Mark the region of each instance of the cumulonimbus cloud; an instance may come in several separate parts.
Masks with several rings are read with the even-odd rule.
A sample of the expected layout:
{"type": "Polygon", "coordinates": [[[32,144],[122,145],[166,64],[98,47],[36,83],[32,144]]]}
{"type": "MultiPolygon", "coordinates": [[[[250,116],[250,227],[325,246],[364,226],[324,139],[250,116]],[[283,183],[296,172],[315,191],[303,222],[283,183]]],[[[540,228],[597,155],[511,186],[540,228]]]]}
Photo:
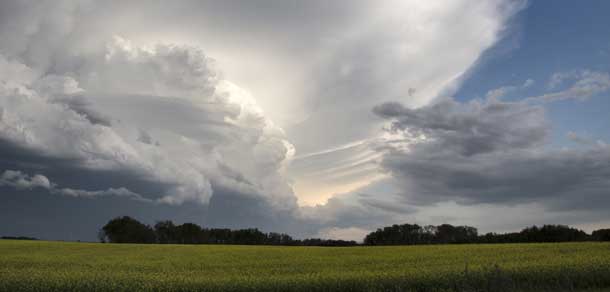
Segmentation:
{"type": "Polygon", "coordinates": [[[282,130],[267,119],[248,93],[228,81],[220,79],[212,60],[197,48],[166,45],[158,45],[152,48],[133,47],[124,39],[116,38],[108,41],[103,54],[82,55],[79,70],[57,74],[48,74],[38,68],[21,63],[16,57],[0,55],[2,83],[0,87],[0,139],[41,156],[77,161],[73,167],[97,171],[118,171],[160,186],[161,194],[155,194],[158,201],[173,204],[194,201],[206,204],[213,193],[213,184],[267,199],[275,205],[287,208],[294,207],[294,196],[290,187],[280,174],[284,164],[292,152],[292,145],[285,140],[282,130]],[[154,139],[157,143],[148,143],[142,140],[142,133],[147,133],[148,140],[154,139]]]}
{"type": "MultiPolygon", "coordinates": [[[[355,183],[366,184],[379,175],[378,159],[405,140],[377,138],[380,121],[369,109],[380,101],[399,100],[409,106],[423,106],[458,80],[477,60],[482,52],[502,38],[513,15],[524,6],[525,1],[459,1],[448,3],[393,1],[380,4],[374,1],[317,1],[258,3],[242,2],[186,1],[179,3],[153,2],[143,5],[118,1],[101,2],[64,0],[56,1],[5,1],[0,4],[0,151],[0,168],[40,174],[61,187],[64,195],[97,197],[107,190],[115,197],[130,191],[152,201],[176,205],[192,202],[221,206],[208,212],[227,222],[233,219],[231,214],[252,211],[274,219],[275,214],[296,209],[296,198],[287,175],[310,187],[313,203],[331,197],[326,205],[302,217],[315,228],[334,226],[352,231],[350,223],[370,224],[388,219],[385,212],[408,213],[413,211],[393,199],[375,197],[375,192],[360,194],[356,203],[332,197],[332,192],[354,188],[355,183]],[[302,148],[300,157],[286,170],[295,150],[289,140],[302,148]],[[288,126],[286,135],[269,117],[288,126]],[[245,88],[257,93],[256,101],[245,88]]],[[[246,219],[241,224],[258,223],[246,219]]]]}

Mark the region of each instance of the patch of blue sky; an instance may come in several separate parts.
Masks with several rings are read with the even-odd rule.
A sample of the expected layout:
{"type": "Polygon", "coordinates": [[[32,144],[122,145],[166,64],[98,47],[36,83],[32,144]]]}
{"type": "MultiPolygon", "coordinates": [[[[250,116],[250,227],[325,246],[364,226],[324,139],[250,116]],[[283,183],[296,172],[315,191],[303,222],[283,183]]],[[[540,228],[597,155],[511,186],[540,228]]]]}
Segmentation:
{"type": "MultiPolygon", "coordinates": [[[[500,97],[505,100],[515,100],[556,91],[562,88],[549,88],[549,80],[554,73],[586,70],[610,73],[610,11],[610,1],[599,0],[591,1],[560,1],[531,1],[526,9],[519,13],[510,24],[505,37],[492,48],[485,52],[480,61],[470,72],[460,88],[454,95],[457,100],[466,101],[475,98],[484,98],[492,90],[508,86],[517,87],[500,97]],[[536,81],[529,86],[523,86],[528,79],[536,81]]],[[[553,129],[551,142],[553,146],[568,146],[573,143],[566,135],[571,132],[610,143],[610,92],[604,92],[583,101],[575,100],[557,101],[546,105],[553,129]]]]}

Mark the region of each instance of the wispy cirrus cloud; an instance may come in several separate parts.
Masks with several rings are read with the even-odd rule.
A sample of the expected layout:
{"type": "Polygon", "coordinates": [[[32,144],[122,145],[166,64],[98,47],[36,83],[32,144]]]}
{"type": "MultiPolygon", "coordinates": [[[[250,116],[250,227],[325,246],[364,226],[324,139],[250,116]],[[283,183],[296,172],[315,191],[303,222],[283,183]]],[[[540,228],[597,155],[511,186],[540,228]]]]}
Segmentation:
{"type": "Polygon", "coordinates": [[[533,79],[527,79],[527,80],[522,83],[524,84],[518,85],[512,85],[504,86],[488,91],[486,95],[487,98],[500,98],[510,93],[515,92],[519,90],[526,89],[530,87],[536,83],[533,79]]]}
{"type": "Polygon", "coordinates": [[[552,102],[571,99],[583,101],[599,94],[610,90],[610,73],[586,70],[578,71],[556,73],[552,75],[548,83],[548,88],[552,90],[557,88],[569,82],[569,85],[564,89],[559,91],[555,91],[538,96],[530,97],[524,99],[529,102],[552,102]]]}

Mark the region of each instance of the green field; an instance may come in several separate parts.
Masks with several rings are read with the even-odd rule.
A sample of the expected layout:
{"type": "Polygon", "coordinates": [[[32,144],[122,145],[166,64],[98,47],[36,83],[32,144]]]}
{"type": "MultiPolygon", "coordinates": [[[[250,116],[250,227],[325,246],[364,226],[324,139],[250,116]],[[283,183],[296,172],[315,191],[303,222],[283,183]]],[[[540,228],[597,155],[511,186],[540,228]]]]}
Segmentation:
{"type": "Polygon", "coordinates": [[[351,247],[347,248],[206,245],[139,245],[0,240],[0,291],[244,291],[489,291],[559,291],[588,290],[601,291],[610,287],[610,243],[513,244],[479,245],[448,245],[381,247],[351,247]]]}

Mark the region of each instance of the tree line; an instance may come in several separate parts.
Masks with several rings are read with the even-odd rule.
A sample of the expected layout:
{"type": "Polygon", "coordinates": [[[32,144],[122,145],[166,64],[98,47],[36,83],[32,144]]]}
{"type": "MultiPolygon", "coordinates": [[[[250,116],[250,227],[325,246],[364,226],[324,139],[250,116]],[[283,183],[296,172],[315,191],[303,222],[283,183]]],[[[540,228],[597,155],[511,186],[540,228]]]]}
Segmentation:
{"type": "Polygon", "coordinates": [[[317,238],[300,240],[294,239],[289,234],[271,232],[265,233],[255,228],[241,229],[235,230],[224,228],[205,228],[193,223],[186,223],[177,225],[170,221],[159,221],[153,226],[146,225],[128,216],[123,216],[112,219],[99,231],[98,236],[100,242],[121,243],[148,243],[171,244],[230,244],[253,245],[282,245],[305,246],[356,246],[357,242],[353,241],[322,239],[317,238]]]}
{"type": "Polygon", "coordinates": [[[38,240],[37,238],[24,236],[1,236],[0,239],[9,240],[38,240]]]}
{"type": "Polygon", "coordinates": [[[610,229],[599,229],[590,234],[578,229],[563,225],[545,225],[541,227],[534,226],[526,228],[518,232],[500,234],[496,233],[487,233],[483,235],[479,235],[476,228],[468,226],[454,226],[449,224],[421,226],[414,224],[405,224],[401,225],[394,225],[378,229],[368,234],[364,239],[363,245],[405,245],[428,244],[449,244],[472,243],[524,243],[547,242],[566,242],[589,241],[610,241],[610,229]]]}
{"type": "MultiPolygon", "coordinates": [[[[265,233],[255,228],[233,230],[226,228],[205,228],[193,223],[185,223],[177,225],[170,221],[159,221],[153,226],[146,225],[128,216],[123,216],[112,219],[100,229],[98,235],[100,242],[121,243],[195,244],[229,244],[262,245],[321,246],[355,246],[360,244],[354,241],[322,239],[316,238],[302,240],[292,238],[289,234],[271,232],[265,233]]],[[[403,245],[436,244],[487,243],[522,243],[543,242],[610,241],[610,229],[600,229],[588,234],[584,231],[563,225],[545,225],[541,227],[534,226],[523,229],[519,232],[507,233],[487,233],[479,236],[477,228],[466,226],[454,226],[449,224],[420,226],[416,224],[403,224],[384,227],[368,234],[364,239],[362,245],[403,245]]]]}

